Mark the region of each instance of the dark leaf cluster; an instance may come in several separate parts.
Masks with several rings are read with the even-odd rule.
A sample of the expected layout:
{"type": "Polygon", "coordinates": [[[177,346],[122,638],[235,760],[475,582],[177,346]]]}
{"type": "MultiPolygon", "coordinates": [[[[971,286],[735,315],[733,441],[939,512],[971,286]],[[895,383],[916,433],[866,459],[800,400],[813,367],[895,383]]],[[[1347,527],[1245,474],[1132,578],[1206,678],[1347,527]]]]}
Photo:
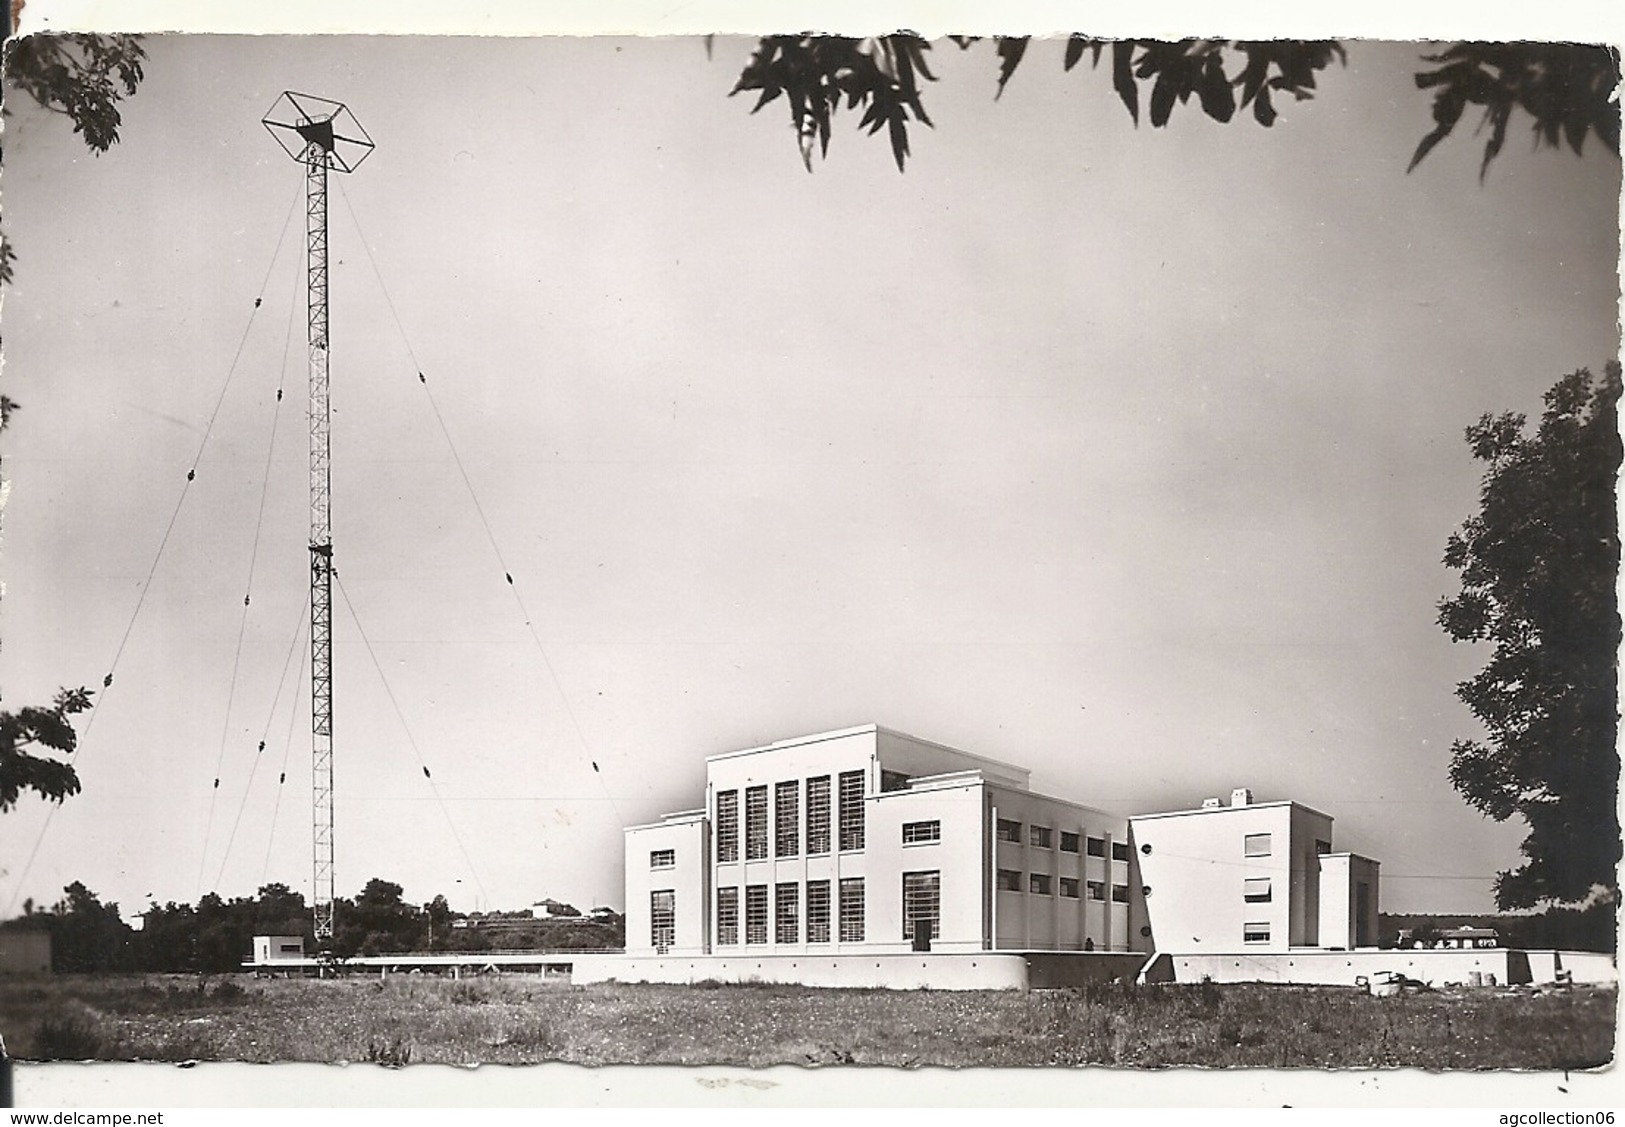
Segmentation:
{"type": "Polygon", "coordinates": [[[865,39],[830,36],[773,36],[762,38],[730,94],[753,91],[759,94],[753,113],[782,96],[786,97],[802,158],[809,171],[815,141],[821,155],[827,155],[832,119],[842,109],[863,111],[858,125],[872,135],[885,128],[900,171],[909,153],[907,126],[911,119],[932,125],[920,100],[920,81],[935,81],[925,61],[929,44],[913,34],[899,34],[865,39]]]}
{"type": "Polygon", "coordinates": [[[1533,436],[1521,414],[1486,415],[1466,432],[1474,457],[1486,463],[1479,509],[1448,541],[1443,562],[1461,573],[1459,594],[1440,602],[1438,621],[1452,640],[1488,644],[1493,649],[1482,671],[1458,686],[1458,695],[1485,727],[1486,740],[1458,740],[1453,747],[1450,780],[1471,805],[1498,821],[1521,815],[1530,828],[1522,847],[1526,864],[1497,878],[1497,899],[1502,908],[1524,908],[1543,900],[1581,900],[1596,886],[1613,889],[1621,850],[1615,800],[1619,774],[1616,660],[1622,634],[1615,585],[1620,555],[1615,481],[1622,457],[1616,410],[1621,391],[1620,366],[1611,362],[1600,379],[1583,370],[1562,379],[1545,397],[1546,409],[1533,436]]]}
{"type": "Polygon", "coordinates": [[[1438,67],[1415,75],[1418,88],[1434,90],[1433,115],[1436,127],[1421,140],[1410,163],[1411,170],[1454,129],[1469,105],[1483,107],[1482,126],[1489,127],[1480,173],[1481,180],[1503,146],[1514,108],[1523,110],[1531,117],[1535,144],[1558,148],[1566,141],[1575,154],[1581,153],[1588,136],[1593,134],[1616,155],[1620,148],[1620,107],[1611,97],[1620,83],[1620,60],[1616,49],[1589,45],[1567,44],[1462,42],[1424,60],[1438,67]]]}
{"type": "MultiPolygon", "coordinates": [[[[931,45],[914,34],[900,33],[866,40],[828,36],[777,36],[762,38],[731,92],[754,91],[759,94],[753,112],[782,96],[786,98],[804,163],[810,171],[814,145],[826,156],[833,117],[842,110],[863,110],[858,126],[873,134],[886,129],[898,170],[904,169],[909,153],[908,123],[932,123],[922,103],[923,82],[936,81],[925,62],[931,45]]],[[[1074,34],[1065,44],[1064,67],[1069,72],[1087,56],[1097,69],[1109,47],[1113,88],[1137,125],[1140,119],[1142,84],[1147,90],[1148,116],[1153,127],[1166,126],[1176,105],[1187,105],[1193,97],[1204,113],[1219,122],[1229,122],[1239,109],[1251,108],[1256,122],[1267,127],[1276,120],[1275,96],[1284,94],[1300,100],[1313,96],[1318,72],[1346,58],[1338,42],[1280,42],[1101,40],[1074,34]]],[[[997,37],[997,95],[1001,95],[1028,53],[1028,37],[997,37]]],[[[975,36],[952,38],[963,50],[979,41],[975,36]]]]}
{"type": "Polygon", "coordinates": [[[62,759],[38,754],[33,749],[45,749],[70,757],[76,748],[77,735],[69,718],[90,709],[91,693],[87,688],[59,690],[51,707],[25,707],[13,712],[0,712],[0,814],[13,808],[24,790],[32,790],[45,799],[59,802],[80,791],[80,782],[72,765],[62,759]]]}
{"type": "Polygon", "coordinates": [[[28,95],[41,106],[66,115],[91,150],[99,155],[117,142],[121,120],[118,104],[122,98],[133,95],[143,77],[144,51],[135,35],[39,34],[7,42],[5,56],[8,85],[28,95]]]}

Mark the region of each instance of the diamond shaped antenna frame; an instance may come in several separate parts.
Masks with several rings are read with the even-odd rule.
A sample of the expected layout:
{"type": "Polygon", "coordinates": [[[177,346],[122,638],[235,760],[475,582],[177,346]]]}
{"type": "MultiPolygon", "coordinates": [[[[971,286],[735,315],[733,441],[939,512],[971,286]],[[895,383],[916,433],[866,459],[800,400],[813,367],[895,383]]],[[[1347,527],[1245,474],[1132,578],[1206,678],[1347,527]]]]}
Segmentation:
{"type": "Polygon", "coordinates": [[[328,167],[343,173],[353,172],[374,148],[374,143],[352,113],[342,102],[286,90],[278,98],[261,122],[290,157],[302,163],[307,162],[313,149],[322,155],[328,167]]]}

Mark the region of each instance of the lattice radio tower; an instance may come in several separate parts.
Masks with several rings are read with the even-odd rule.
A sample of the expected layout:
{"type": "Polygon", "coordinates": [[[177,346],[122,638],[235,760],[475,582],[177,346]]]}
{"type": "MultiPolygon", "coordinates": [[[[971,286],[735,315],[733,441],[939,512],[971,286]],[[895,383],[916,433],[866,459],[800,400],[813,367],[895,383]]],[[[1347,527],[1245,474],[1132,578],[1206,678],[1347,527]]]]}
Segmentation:
{"type": "Polygon", "coordinates": [[[351,173],[374,148],[374,143],[343,103],[289,91],[281,94],[262,122],[290,157],[304,165],[306,182],[307,328],[309,385],[310,621],[312,694],[314,935],[318,946],[325,946],[333,937],[334,887],[332,604],[333,550],[330,513],[328,235],[327,179],[329,169],[351,173]]]}

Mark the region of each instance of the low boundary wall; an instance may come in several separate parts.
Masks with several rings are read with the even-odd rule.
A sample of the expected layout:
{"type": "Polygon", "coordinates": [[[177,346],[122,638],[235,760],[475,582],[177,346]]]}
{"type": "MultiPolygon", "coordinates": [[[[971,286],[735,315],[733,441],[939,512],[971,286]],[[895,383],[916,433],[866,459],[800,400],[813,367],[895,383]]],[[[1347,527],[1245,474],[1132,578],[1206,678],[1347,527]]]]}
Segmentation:
{"type": "Polygon", "coordinates": [[[1617,973],[1613,957],[1600,953],[1487,948],[1483,949],[1407,949],[1336,951],[1308,950],[1158,955],[1145,969],[1143,981],[1196,982],[1206,978],[1216,982],[1257,982],[1354,986],[1361,975],[1368,979],[1378,972],[1397,972],[1434,986],[1469,983],[1476,972],[1484,984],[1517,985],[1553,983],[1562,971],[1573,983],[1616,983],[1617,973]]]}
{"type": "Polygon", "coordinates": [[[532,954],[503,953],[411,954],[360,957],[328,963],[310,957],[245,961],[244,969],[264,973],[377,973],[382,976],[418,972],[450,973],[455,976],[501,971],[537,973],[576,985],[611,982],[685,984],[705,982],[800,984],[814,987],[957,990],[1018,990],[1069,987],[1118,979],[1133,981],[1148,957],[1137,953],[984,952],[809,955],[760,955],[630,956],[616,953],[558,951],[532,954]]]}

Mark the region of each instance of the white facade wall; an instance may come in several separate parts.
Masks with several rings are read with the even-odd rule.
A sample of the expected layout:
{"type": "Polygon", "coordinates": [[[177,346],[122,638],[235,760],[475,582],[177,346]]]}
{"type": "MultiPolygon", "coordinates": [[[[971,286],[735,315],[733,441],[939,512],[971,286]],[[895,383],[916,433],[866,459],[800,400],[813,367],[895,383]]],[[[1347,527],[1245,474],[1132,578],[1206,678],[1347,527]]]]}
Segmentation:
{"type": "Polygon", "coordinates": [[[1140,933],[1146,921],[1139,872],[1131,847],[1122,860],[1112,858],[1129,844],[1128,820],[1066,801],[1004,787],[990,787],[989,841],[995,871],[992,875],[997,950],[1149,951],[1148,939],[1140,933]],[[1019,823],[1016,841],[1000,840],[998,822],[1019,823]],[[1000,871],[1016,875],[1017,889],[998,888],[1000,871]],[[1077,851],[1063,850],[1063,834],[1077,834],[1077,851]],[[1076,896],[1063,895],[1062,879],[1076,882],[1076,896]],[[1101,856],[1089,856],[1089,839],[1100,842],[1101,856]],[[1047,831],[1048,845],[1039,844],[1032,830],[1047,831]],[[1048,891],[1034,887],[1033,875],[1047,879],[1048,891]],[[1100,888],[1100,900],[1091,898],[1091,881],[1100,888]],[[1114,887],[1127,901],[1114,900],[1114,887]]]}
{"type": "MultiPolygon", "coordinates": [[[[853,945],[841,942],[839,896],[842,880],[863,879],[866,944],[871,933],[866,921],[874,898],[868,863],[868,827],[865,821],[864,850],[840,849],[839,782],[842,773],[861,772],[866,798],[879,792],[879,777],[874,727],[840,731],[712,757],[707,759],[706,807],[716,841],[710,902],[713,921],[718,921],[718,895],[728,889],[737,894],[737,942],[725,943],[726,936],[713,929],[713,949],[718,954],[807,950],[807,885],[828,881],[830,893],[830,941],[810,946],[817,950],[843,951],[853,945]],[[809,854],[807,836],[808,779],[829,778],[829,840],[827,851],[809,854]],[[779,856],[777,848],[777,800],[780,783],[795,783],[799,842],[795,852],[779,856]],[[765,858],[750,858],[748,849],[749,791],[765,787],[767,843],[765,858]],[[718,821],[719,796],[732,793],[737,801],[737,859],[723,859],[718,821]],[[796,887],[796,941],[779,942],[777,891],[782,884],[796,887]],[[766,932],[762,942],[748,942],[750,889],[766,889],[766,932]]],[[[870,802],[863,803],[866,817],[870,802]]]]}
{"type": "Polygon", "coordinates": [[[702,812],[671,815],[657,823],[629,828],[625,831],[626,953],[656,955],[652,912],[655,892],[673,893],[674,931],[667,954],[705,954],[709,945],[707,902],[709,867],[709,827],[702,812]],[[670,851],[672,864],[655,867],[653,856],[670,851]]]}
{"type": "Polygon", "coordinates": [[[1314,944],[1320,931],[1318,841],[1330,847],[1332,818],[1291,802],[1267,802],[1130,818],[1140,870],[1151,892],[1145,901],[1156,950],[1179,952],[1273,950],[1314,944]],[[1268,854],[1248,855],[1248,839],[1268,835],[1268,854]],[[1248,900],[1262,895],[1266,881],[1269,900],[1248,900]]]}
{"type": "Polygon", "coordinates": [[[868,838],[863,858],[850,858],[849,870],[866,876],[867,902],[866,948],[874,951],[909,952],[913,943],[904,937],[903,895],[905,873],[936,873],[939,887],[938,930],[929,950],[937,953],[985,950],[986,924],[985,785],[974,775],[956,774],[917,789],[878,794],[868,802],[868,838]],[[938,823],[939,841],[904,843],[904,825],[938,823]]]}
{"type": "Polygon", "coordinates": [[[1321,898],[1319,907],[1321,946],[1347,950],[1377,946],[1379,869],[1378,862],[1350,853],[1321,856],[1321,898]]]}

